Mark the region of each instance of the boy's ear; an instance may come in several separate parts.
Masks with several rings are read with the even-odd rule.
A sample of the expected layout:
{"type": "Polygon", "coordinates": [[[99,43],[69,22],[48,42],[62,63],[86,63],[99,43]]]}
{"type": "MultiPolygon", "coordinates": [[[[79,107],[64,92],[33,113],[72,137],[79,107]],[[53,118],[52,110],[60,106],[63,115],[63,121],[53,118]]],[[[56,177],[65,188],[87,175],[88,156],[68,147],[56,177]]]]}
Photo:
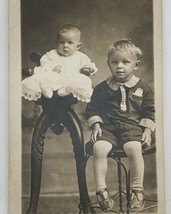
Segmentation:
{"type": "Polygon", "coordinates": [[[135,70],[139,67],[140,63],[140,60],[137,60],[135,64],[135,66],[134,70],[135,70]]]}
{"type": "Polygon", "coordinates": [[[80,41],[77,46],[77,50],[79,50],[81,48],[82,44],[80,41]]]}

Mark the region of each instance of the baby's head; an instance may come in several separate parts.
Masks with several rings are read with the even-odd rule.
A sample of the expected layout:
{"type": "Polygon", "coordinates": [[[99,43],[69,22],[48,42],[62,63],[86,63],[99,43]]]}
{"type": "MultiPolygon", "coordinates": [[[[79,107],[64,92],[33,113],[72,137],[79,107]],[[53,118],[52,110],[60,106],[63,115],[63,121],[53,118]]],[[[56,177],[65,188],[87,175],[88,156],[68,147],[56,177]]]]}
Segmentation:
{"type": "Polygon", "coordinates": [[[67,57],[73,55],[76,51],[80,49],[81,45],[80,38],[81,38],[81,34],[80,30],[76,27],[72,25],[68,24],[69,25],[65,25],[61,27],[60,27],[57,33],[57,52],[62,55],[67,57]]]}
{"type": "Polygon", "coordinates": [[[142,55],[142,51],[137,47],[135,45],[132,41],[127,39],[123,39],[114,43],[114,44],[110,46],[108,53],[108,64],[111,71],[116,80],[120,82],[125,82],[132,78],[133,72],[133,71],[137,70],[138,67],[140,63],[140,56],[142,55]]]}

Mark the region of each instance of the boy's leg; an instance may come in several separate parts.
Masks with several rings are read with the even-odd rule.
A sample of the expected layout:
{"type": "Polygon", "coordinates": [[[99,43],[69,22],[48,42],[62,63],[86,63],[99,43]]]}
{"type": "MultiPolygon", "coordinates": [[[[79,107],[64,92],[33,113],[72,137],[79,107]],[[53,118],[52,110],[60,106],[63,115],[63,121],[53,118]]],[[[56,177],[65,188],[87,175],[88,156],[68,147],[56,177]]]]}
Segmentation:
{"type": "Polygon", "coordinates": [[[138,189],[142,190],[143,188],[144,170],[144,162],[143,158],[142,153],[141,143],[137,141],[132,141],[125,143],[123,146],[123,148],[128,157],[129,161],[129,164],[131,176],[131,188],[134,189],[138,189]]]}
{"type": "Polygon", "coordinates": [[[134,209],[138,209],[143,207],[144,206],[143,189],[144,170],[144,160],[142,154],[142,152],[141,143],[137,141],[129,141],[123,145],[124,151],[125,151],[127,155],[129,160],[129,164],[131,177],[131,188],[132,192],[130,200],[130,208],[134,209]]]}
{"type": "Polygon", "coordinates": [[[109,152],[110,152],[112,148],[112,144],[107,141],[102,140],[98,140],[94,145],[93,150],[93,168],[96,186],[96,192],[97,198],[101,208],[101,210],[106,211],[107,211],[111,210],[114,205],[114,201],[111,199],[108,191],[106,187],[106,183],[105,181],[108,165],[107,160],[107,156],[109,152]]]}
{"type": "Polygon", "coordinates": [[[105,178],[106,176],[108,165],[107,160],[107,156],[109,152],[110,152],[112,148],[112,144],[106,141],[102,140],[100,140],[95,143],[93,147],[93,168],[95,180],[96,185],[96,189],[97,191],[103,188],[106,188],[105,178]]]}

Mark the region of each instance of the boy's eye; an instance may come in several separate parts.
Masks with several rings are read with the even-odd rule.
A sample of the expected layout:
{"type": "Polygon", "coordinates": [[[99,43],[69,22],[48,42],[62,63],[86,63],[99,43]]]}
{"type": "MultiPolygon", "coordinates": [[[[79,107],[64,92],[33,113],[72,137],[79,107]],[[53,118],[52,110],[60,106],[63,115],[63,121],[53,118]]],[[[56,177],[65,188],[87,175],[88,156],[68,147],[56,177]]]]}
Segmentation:
{"type": "Polygon", "coordinates": [[[125,64],[131,63],[130,62],[126,60],[122,62],[124,63],[125,64]]]}

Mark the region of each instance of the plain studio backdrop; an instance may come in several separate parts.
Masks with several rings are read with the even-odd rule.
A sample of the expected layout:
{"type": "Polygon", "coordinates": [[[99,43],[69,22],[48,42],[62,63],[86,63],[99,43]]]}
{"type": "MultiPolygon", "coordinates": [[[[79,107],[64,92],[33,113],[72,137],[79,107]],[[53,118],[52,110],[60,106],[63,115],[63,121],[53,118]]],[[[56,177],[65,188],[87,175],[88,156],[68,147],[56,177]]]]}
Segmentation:
{"type": "MultiPolygon", "coordinates": [[[[152,1],[146,0],[139,1],[133,0],[118,0],[97,0],[93,1],[87,0],[74,0],[58,1],[54,0],[50,1],[45,0],[37,1],[29,0],[21,2],[21,27],[22,61],[22,67],[28,67],[32,68],[35,66],[29,59],[30,54],[35,50],[43,54],[48,51],[55,48],[56,36],[57,28],[65,24],[72,24],[78,26],[82,33],[82,46],[81,51],[87,54],[96,64],[99,70],[96,76],[92,78],[94,86],[110,75],[110,72],[107,65],[107,52],[110,45],[114,42],[123,38],[129,38],[133,40],[137,46],[141,48],[143,52],[142,63],[136,74],[149,84],[154,89],[153,48],[153,26],[152,1]]],[[[78,193],[76,175],[74,168],[73,154],[71,145],[65,141],[69,141],[66,130],[58,139],[52,132],[48,132],[46,140],[43,169],[41,195],[42,194],[74,193],[78,193]]],[[[23,209],[25,210],[28,205],[28,198],[30,191],[30,145],[32,130],[40,110],[33,102],[23,100],[22,111],[23,127],[22,138],[22,175],[23,209]]],[[[156,185],[155,154],[146,160],[154,170],[147,166],[147,172],[145,178],[146,189],[151,190],[154,194],[157,192],[156,185]],[[149,177],[153,178],[153,182],[149,182],[149,177]]],[[[84,114],[85,104],[80,102],[74,107],[81,120],[84,129],[85,141],[89,139],[90,132],[85,121],[84,114]]],[[[116,174],[115,169],[109,176],[109,184],[116,192],[116,186],[117,176],[114,182],[112,176],[116,174]]],[[[92,173],[92,166],[89,166],[90,175],[88,181],[90,185],[90,191],[94,192],[94,185],[92,173]]],[[[42,205],[40,200],[40,210],[42,205]]],[[[46,213],[44,206],[43,212],[46,213]]],[[[55,205],[58,203],[55,199],[55,205]]]]}
{"type": "MultiPolygon", "coordinates": [[[[22,50],[22,67],[28,67],[32,68],[36,65],[30,61],[29,57],[32,52],[37,51],[43,54],[48,51],[56,48],[56,33],[59,26],[66,24],[72,24],[76,26],[81,30],[82,36],[82,44],[81,51],[87,54],[96,65],[99,71],[92,79],[94,86],[106,78],[111,75],[107,63],[107,54],[109,46],[116,41],[125,38],[130,38],[142,49],[143,53],[139,70],[134,73],[145,81],[154,89],[153,48],[153,8],[152,1],[146,0],[136,1],[138,0],[64,0],[43,0],[39,1],[29,0],[21,1],[21,28],[22,50]]],[[[77,193],[78,191],[76,175],[74,162],[72,148],[69,138],[66,131],[58,138],[51,132],[49,132],[46,139],[43,168],[41,193],[42,195],[63,193],[77,193]]],[[[28,206],[28,197],[30,193],[30,145],[32,130],[35,123],[36,117],[40,112],[40,109],[35,106],[34,102],[30,102],[23,99],[22,111],[23,133],[22,148],[23,146],[22,190],[24,198],[23,201],[23,210],[26,210],[28,206]]],[[[155,154],[146,160],[147,164],[151,162],[152,171],[148,166],[145,179],[146,187],[155,195],[157,191],[156,186],[155,154]],[[154,182],[148,182],[150,176],[154,182]]],[[[85,141],[89,139],[90,134],[84,117],[85,103],[80,102],[74,107],[80,118],[84,129],[85,141]]],[[[108,176],[108,184],[112,192],[117,190],[117,178],[115,168],[108,176]]],[[[91,164],[88,165],[89,179],[88,178],[89,186],[91,192],[95,191],[91,164]]],[[[61,200],[55,200],[54,206],[58,206],[58,214],[60,211],[61,200]]],[[[43,204],[40,199],[39,207],[39,211],[47,209],[43,204]]],[[[77,211],[77,199],[74,203],[73,213],[77,211]]],[[[61,214],[65,207],[67,213],[66,205],[61,208],[61,214]]],[[[53,207],[53,203],[51,199],[51,207],[53,207]]],[[[72,213],[73,204],[70,208],[72,213]]],[[[108,166],[113,166],[110,162],[108,166]]]]}

